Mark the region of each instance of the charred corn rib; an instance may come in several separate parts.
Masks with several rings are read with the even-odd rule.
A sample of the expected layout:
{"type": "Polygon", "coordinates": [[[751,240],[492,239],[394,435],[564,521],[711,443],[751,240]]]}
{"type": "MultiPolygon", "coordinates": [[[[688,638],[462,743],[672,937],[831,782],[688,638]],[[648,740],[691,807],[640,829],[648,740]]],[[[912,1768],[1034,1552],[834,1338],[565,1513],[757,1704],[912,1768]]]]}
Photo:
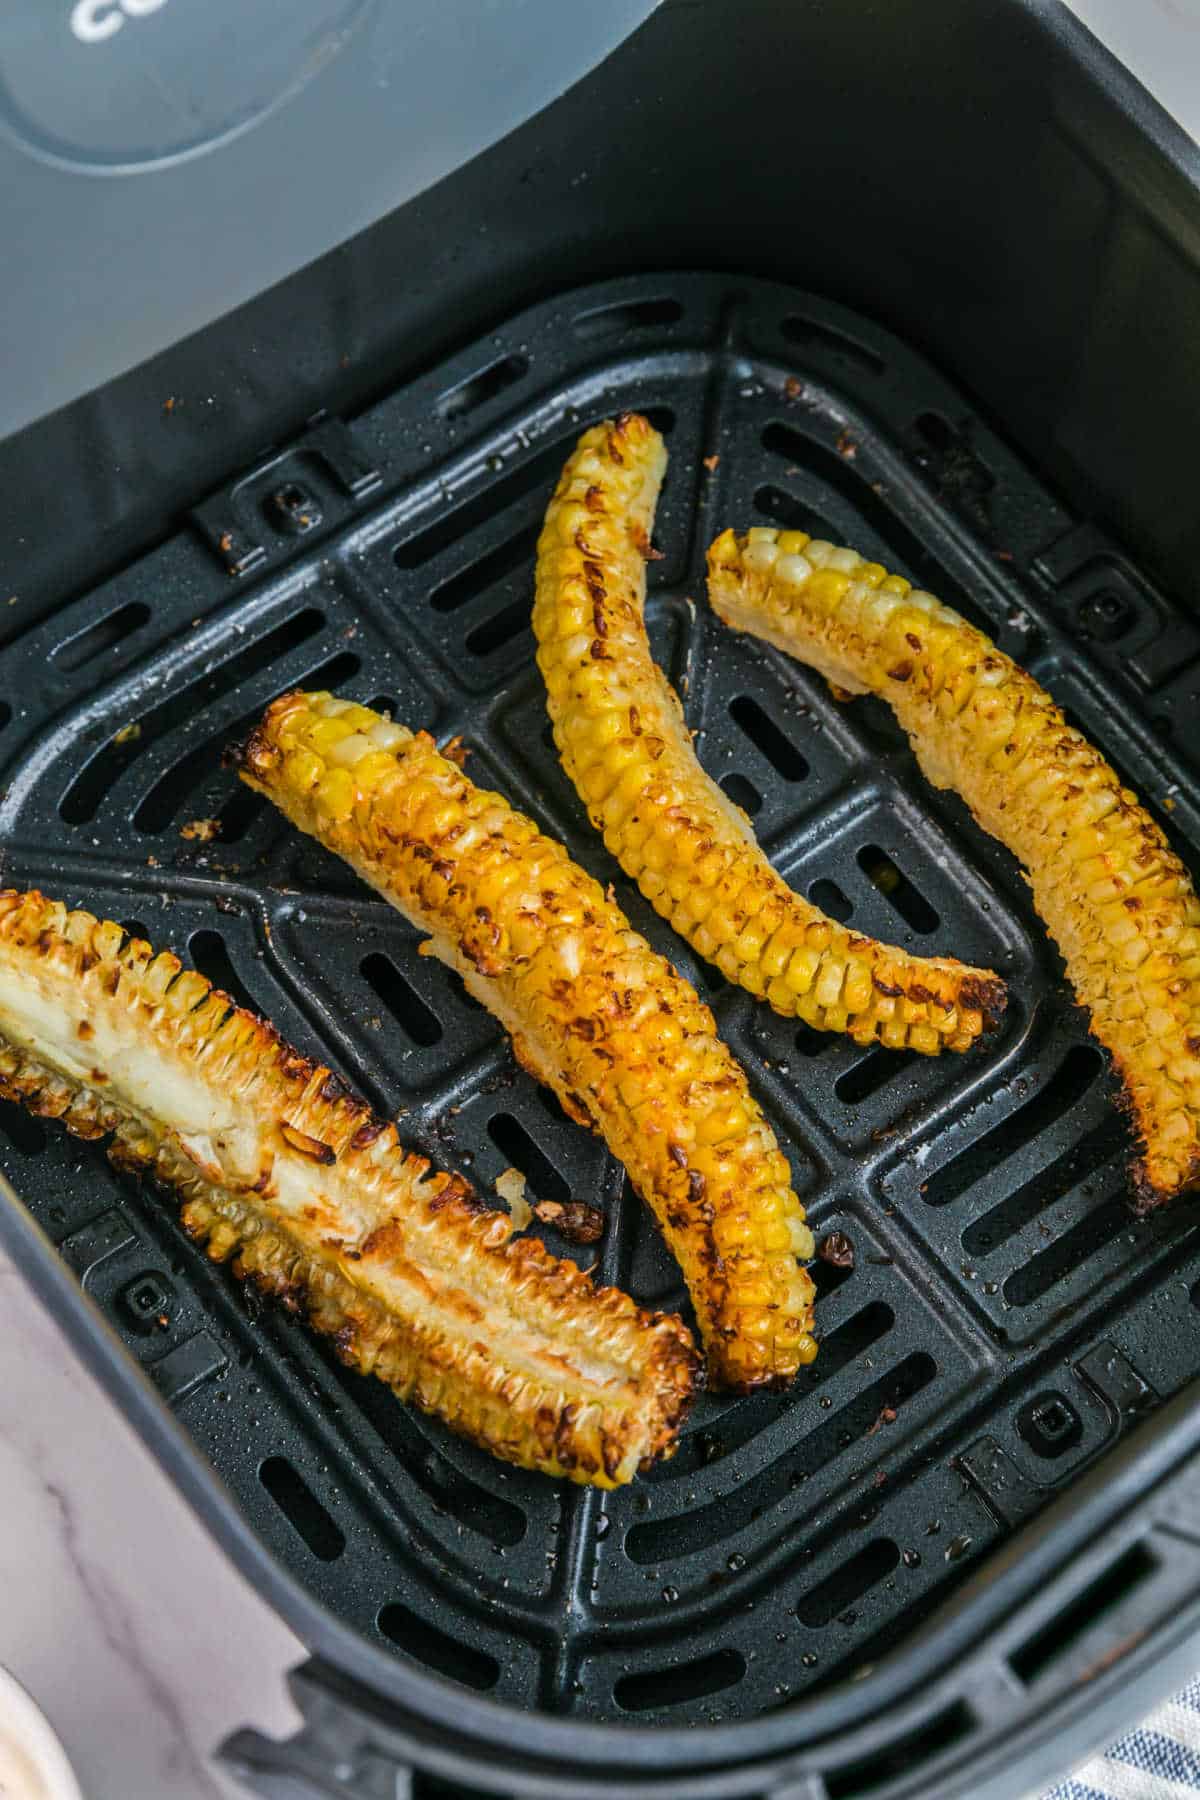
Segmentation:
{"type": "Polygon", "coordinates": [[[323,694],[290,694],[274,703],[240,755],[242,777],[339,856],[431,938],[423,948],[460,972],[468,989],[502,1021],[524,1066],[553,1089],[570,1115],[601,1132],[656,1215],[690,1289],[715,1382],[742,1390],[787,1380],[817,1352],[811,1328],[812,1283],[795,1259],[812,1255],[812,1238],[790,1184],[788,1166],[735,1061],[717,1037],[712,1016],[688,984],[634,932],[619,909],[561,847],[498,795],[476,788],[425,732],[415,735],[366,708],[323,694]]]}
{"type": "Polygon", "coordinates": [[[306,1314],[351,1367],[382,1377],[398,1394],[509,1462],[608,1488],[629,1481],[639,1467],[672,1451],[692,1387],[695,1353],[678,1318],[647,1315],[615,1289],[598,1290],[573,1263],[556,1261],[537,1240],[514,1240],[509,1216],[486,1207],[459,1176],[433,1172],[425,1160],[402,1151],[394,1126],[375,1118],[335,1075],[292,1051],[275,1032],[166,952],[158,954],[117,926],[30,893],[0,892],[0,1093],[90,1139],[109,1135],[113,1162],[152,1173],[182,1196],[184,1227],[221,1260],[306,1314]]]}
{"type": "Polygon", "coordinates": [[[1147,1209],[1200,1182],[1200,905],[1186,870],[1157,826],[1097,750],[1067,722],[1049,695],[984,635],[939,601],[855,554],[797,532],[753,530],[744,538],[726,531],[709,553],[709,595],[718,616],[808,662],[843,690],[880,694],[892,705],[930,782],[959,791],[982,826],[1022,861],[1029,873],[1035,905],[1062,951],[1075,992],[1122,1075],[1126,1101],[1143,1146],[1132,1175],[1138,1205],[1147,1209]]]}
{"type": "Polygon", "coordinates": [[[644,622],[645,561],[666,455],[661,439],[644,417],[627,415],[586,432],[567,464],[549,508],[538,549],[534,626],[555,737],[564,766],[608,848],[662,916],[726,976],[787,1015],[857,1040],[929,1053],[966,1049],[1003,1009],[1004,989],[995,975],[948,958],[923,959],[849,931],[788,888],[759,848],[747,818],[705,773],[696,756],[678,699],[651,655],[644,622]]]}

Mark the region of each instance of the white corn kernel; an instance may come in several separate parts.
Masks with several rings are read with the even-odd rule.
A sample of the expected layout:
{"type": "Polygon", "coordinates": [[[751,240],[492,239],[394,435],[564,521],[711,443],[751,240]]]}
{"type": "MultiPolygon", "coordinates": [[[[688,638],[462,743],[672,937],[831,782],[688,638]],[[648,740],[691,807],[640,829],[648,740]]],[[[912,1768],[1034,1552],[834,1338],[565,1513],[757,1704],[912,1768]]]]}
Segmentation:
{"type": "Polygon", "coordinates": [[[329,762],[337,766],[349,768],[357,764],[373,747],[370,739],[363,733],[351,733],[330,748],[327,754],[329,762]]]}

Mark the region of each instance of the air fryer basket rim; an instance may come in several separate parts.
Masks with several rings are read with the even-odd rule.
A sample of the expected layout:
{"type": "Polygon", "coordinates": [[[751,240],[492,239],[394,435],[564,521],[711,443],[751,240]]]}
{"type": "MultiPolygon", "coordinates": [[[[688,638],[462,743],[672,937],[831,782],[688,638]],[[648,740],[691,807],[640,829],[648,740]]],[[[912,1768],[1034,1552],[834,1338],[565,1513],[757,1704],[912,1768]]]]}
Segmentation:
{"type": "MultiPolygon", "coordinates": [[[[514,1727],[520,1727],[520,1752],[554,1782],[556,1767],[601,1775],[615,1765],[649,1778],[664,1770],[719,1774],[722,1795],[757,1789],[800,1751],[818,1755],[823,1739],[840,1732],[839,1749],[853,1755],[875,1719],[885,1713],[890,1738],[939,1713],[966,1686],[955,1670],[974,1672],[973,1651],[1005,1618],[1015,1616],[1057,1574],[1054,1587],[1081,1585],[1079,1567],[1089,1549],[1107,1555],[1123,1521],[1200,1456],[1200,1378],[1189,1384],[1004,1546],[902,1649],[866,1675],[764,1717],[730,1725],[640,1728],[531,1714],[478,1696],[367,1643],[315,1601],[260,1542],[225,1487],[21,1205],[7,1180],[0,1176],[0,1237],[13,1261],[173,1481],[207,1531],[314,1656],[359,1685],[359,1701],[400,1709],[394,1728],[409,1735],[425,1766],[436,1767],[437,1722],[452,1705],[457,1730],[470,1741],[445,1763],[479,1781],[483,1772],[463,1756],[511,1751],[514,1727]]],[[[1182,1634],[1191,1641],[1200,1623],[1200,1597],[1169,1634],[1163,1633],[1081,1690],[1092,1705],[1171,1658],[1182,1634]]]]}

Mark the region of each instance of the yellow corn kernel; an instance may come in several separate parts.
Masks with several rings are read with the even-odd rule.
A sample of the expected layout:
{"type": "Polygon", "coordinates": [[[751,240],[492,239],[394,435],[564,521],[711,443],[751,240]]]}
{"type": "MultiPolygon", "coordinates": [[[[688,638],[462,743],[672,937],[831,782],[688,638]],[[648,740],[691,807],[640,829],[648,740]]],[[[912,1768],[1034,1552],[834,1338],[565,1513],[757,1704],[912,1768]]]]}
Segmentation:
{"type": "Polygon", "coordinates": [[[315,800],[317,808],[322,816],[332,820],[344,820],[350,816],[358,795],[357,784],[352,773],[345,768],[331,767],[317,782],[315,790],[315,800]]]}

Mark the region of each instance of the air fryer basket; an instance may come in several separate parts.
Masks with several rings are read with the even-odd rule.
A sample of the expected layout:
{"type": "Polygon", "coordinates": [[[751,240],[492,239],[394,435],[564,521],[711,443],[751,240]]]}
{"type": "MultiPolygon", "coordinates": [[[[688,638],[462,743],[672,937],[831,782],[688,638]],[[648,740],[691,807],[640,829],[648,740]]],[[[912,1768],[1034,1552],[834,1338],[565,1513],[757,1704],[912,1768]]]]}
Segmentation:
{"type": "MultiPolygon", "coordinates": [[[[1085,1030],[1013,861],[921,777],[888,712],[872,701],[840,707],[806,670],[723,630],[703,605],[703,550],[724,523],[784,522],[853,544],[958,605],[1039,676],[1139,792],[1194,870],[1200,866],[1198,624],[1092,521],[1060,457],[1053,486],[933,364],[870,315],[750,274],[665,272],[577,285],[592,265],[628,261],[594,236],[569,282],[560,266],[514,274],[516,226],[504,259],[510,315],[369,400],[331,373],[339,403],[194,502],[154,549],[124,555],[169,492],[114,511],[71,601],[30,605],[0,653],[3,875],[138,926],[337,1067],[421,1147],[486,1183],[515,1163],[537,1197],[594,1196],[609,1215],[600,1272],[654,1305],[683,1305],[677,1274],[612,1159],[513,1063],[500,1031],[396,916],[220,769],[220,752],[287,686],[328,684],[469,745],[472,777],[502,789],[617,890],[633,921],[698,983],[768,1109],[818,1231],[844,1230],[856,1246],[853,1270],[816,1265],[822,1356],[786,1396],[700,1400],[677,1458],[617,1495],[601,1496],[502,1468],[342,1367],[306,1330],[252,1299],[181,1237],[172,1203],[117,1176],[94,1150],[0,1106],[0,1161],[55,1254],[14,1209],[0,1209],[5,1239],[231,1551],[319,1656],[296,1683],[308,1727],[290,1747],[243,1735],[230,1753],[272,1793],[382,1794],[398,1765],[503,1793],[1009,1794],[1018,1729],[1035,1773],[1132,1713],[1197,1656],[1200,1580],[1194,1381],[1200,1373],[1200,1231],[1188,1204],[1136,1223],[1124,1203],[1125,1138],[1104,1058],[1085,1030]],[[968,1057],[921,1060],[817,1036],[731,990],[652,915],[589,830],[551,746],[529,628],[533,541],[556,472],[579,430],[622,406],[645,409],[667,435],[672,458],[651,565],[650,632],[713,769],[792,883],[867,931],[999,968],[1012,985],[1003,1031],[968,1057]]],[[[215,472],[202,388],[154,397],[155,444],[179,427],[206,484],[215,472]]],[[[622,53],[652,70],[693,18],[670,6],[622,53]]],[[[1138,487],[1127,524],[1161,569],[1176,556],[1138,487]]],[[[1032,47],[1031,14],[1013,5],[986,12],[1032,47]]],[[[414,1794],[463,1792],[421,1772],[414,1794]]],[[[717,6],[699,9],[698,68],[717,6]]],[[[521,170],[521,132],[501,152],[521,170]]]]}

